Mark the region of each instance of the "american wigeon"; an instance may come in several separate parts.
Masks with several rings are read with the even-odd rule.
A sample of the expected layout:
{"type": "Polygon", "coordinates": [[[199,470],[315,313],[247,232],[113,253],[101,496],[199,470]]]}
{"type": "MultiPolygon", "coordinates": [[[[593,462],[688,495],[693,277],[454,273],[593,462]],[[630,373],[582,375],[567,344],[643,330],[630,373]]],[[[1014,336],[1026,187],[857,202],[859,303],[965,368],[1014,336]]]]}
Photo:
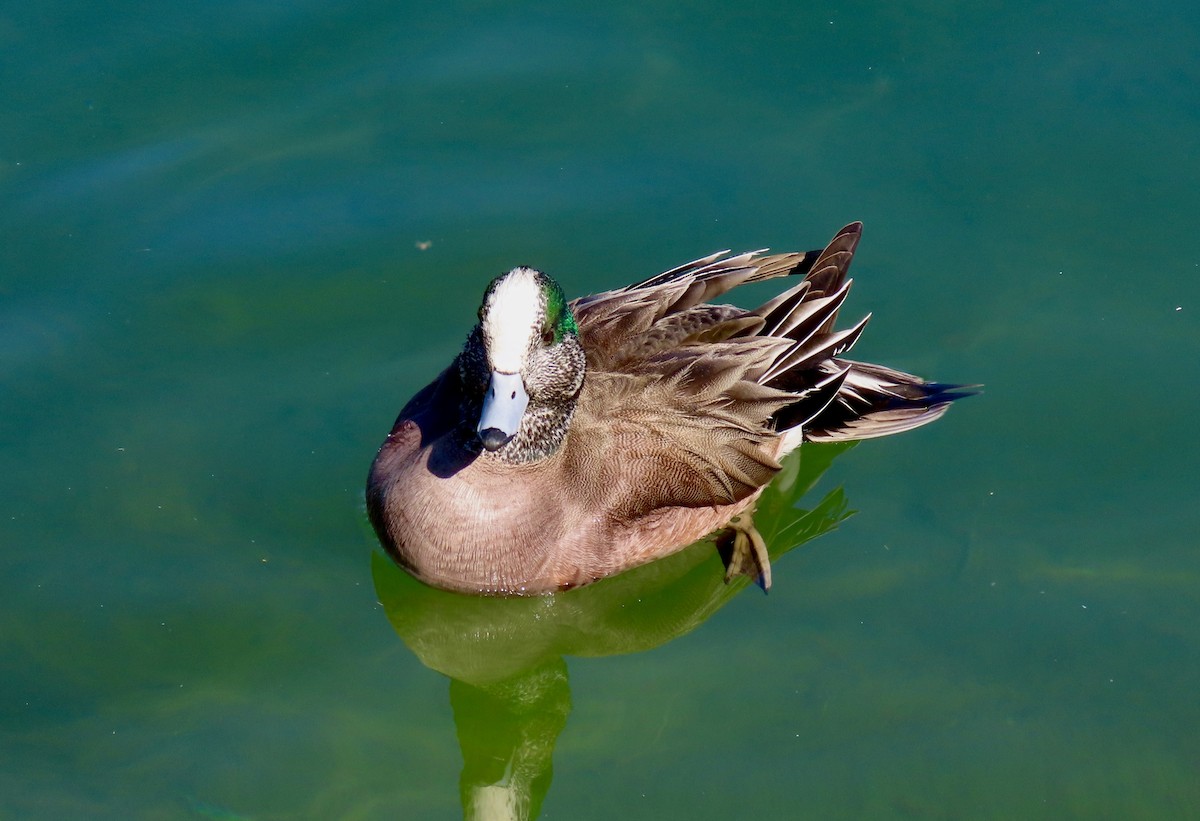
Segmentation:
{"type": "Polygon", "coordinates": [[[391,558],[429,585],[472,593],[533,594],[579,586],[671,553],[733,522],[738,538],[735,563],[769,579],[764,550],[745,515],[785,455],[802,443],[871,438],[908,430],[938,419],[964,390],[891,369],[841,358],[859,337],[868,318],[840,332],[833,324],[852,282],[845,277],[862,229],[858,222],[845,227],[822,252],[714,254],[629,286],[567,302],[558,283],[540,271],[520,266],[491,281],[463,350],[443,372],[405,405],[371,466],[366,494],[369,517],[391,558]],[[792,278],[792,286],[754,311],[711,302],[738,285],[779,277],[792,278]]]}

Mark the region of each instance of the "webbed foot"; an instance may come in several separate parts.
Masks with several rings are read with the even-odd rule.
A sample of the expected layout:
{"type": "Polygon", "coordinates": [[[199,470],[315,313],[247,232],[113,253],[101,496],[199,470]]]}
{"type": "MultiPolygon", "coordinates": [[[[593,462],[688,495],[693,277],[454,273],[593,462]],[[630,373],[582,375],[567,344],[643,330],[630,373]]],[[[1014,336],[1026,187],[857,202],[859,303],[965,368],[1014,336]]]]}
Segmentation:
{"type": "Polygon", "coordinates": [[[729,582],[740,575],[750,576],[763,589],[764,593],[769,592],[771,584],[771,566],[766,544],[753,522],[753,506],[729,521],[723,530],[719,532],[715,539],[717,548],[726,568],[725,582],[729,582]]]}

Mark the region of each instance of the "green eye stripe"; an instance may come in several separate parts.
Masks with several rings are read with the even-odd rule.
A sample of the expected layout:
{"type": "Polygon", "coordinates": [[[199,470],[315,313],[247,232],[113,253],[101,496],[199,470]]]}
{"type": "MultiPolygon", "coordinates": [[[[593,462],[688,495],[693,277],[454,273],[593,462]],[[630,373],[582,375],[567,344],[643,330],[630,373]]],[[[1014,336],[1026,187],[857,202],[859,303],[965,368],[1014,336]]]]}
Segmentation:
{"type": "Polygon", "coordinates": [[[578,329],[574,316],[567,306],[565,296],[560,286],[553,280],[546,277],[542,283],[542,289],[546,302],[546,330],[553,332],[555,343],[559,342],[566,333],[577,334],[578,329]]]}

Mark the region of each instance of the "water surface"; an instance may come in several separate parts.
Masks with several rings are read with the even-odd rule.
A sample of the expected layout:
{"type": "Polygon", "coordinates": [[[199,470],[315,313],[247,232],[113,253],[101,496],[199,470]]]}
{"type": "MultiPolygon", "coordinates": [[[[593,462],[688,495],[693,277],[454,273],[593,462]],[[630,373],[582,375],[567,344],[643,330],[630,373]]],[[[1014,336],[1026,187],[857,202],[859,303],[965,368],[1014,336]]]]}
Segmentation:
{"type": "MultiPolygon", "coordinates": [[[[1198,813],[1200,618],[1194,374],[1200,355],[1199,13],[1184,4],[762,4],[739,12],[718,4],[452,4],[212,3],[195,8],[52,2],[0,11],[0,562],[0,816],[19,818],[417,818],[461,815],[460,777],[505,778],[481,764],[515,737],[537,739],[541,818],[1180,817],[1198,813]],[[361,506],[365,469],[400,405],[457,352],[488,279],[518,263],[547,269],[574,295],[623,284],[720,248],[814,248],[854,218],[867,223],[846,318],[875,315],[855,354],[941,379],[988,385],[933,427],[841,452],[792,503],[838,524],[782,540],[772,593],[719,586],[683,621],[678,591],[629,614],[623,648],[551,642],[546,656],[522,619],[539,611],[619,615],[624,588],[498,608],[508,637],[530,653],[534,697],[517,710],[502,687],[431,656],[388,602],[419,600],[418,589],[380,563],[361,506]]],[[[720,573],[715,557],[701,549],[656,573],[720,573]]],[[[456,623],[435,600],[430,624],[456,623]]]]}

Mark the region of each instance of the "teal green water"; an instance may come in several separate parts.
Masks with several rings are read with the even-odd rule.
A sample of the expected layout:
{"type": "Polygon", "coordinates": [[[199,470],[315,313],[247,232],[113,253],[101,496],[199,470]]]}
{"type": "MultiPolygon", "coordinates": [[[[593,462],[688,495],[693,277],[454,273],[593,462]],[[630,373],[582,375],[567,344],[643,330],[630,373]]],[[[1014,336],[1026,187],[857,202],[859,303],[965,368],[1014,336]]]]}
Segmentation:
{"type": "Polygon", "coordinates": [[[520,801],[543,818],[1182,817],[1200,815],[1200,553],[1195,415],[1200,357],[1200,11],[1184,3],[760,5],[737,12],[721,4],[578,4],[218,3],[153,7],[119,3],[0,4],[0,689],[0,818],[445,818],[463,814],[463,796],[520,801]],[[624,284],[720,248],[814,248],[854,218],[867,223],[846,315],[875,314],[855,354],[941,379],[988,385],[932,427],[836,453],[816,447],[794,467],[803,480],[777,494],[773,592],[719,584],[719,561],[704,547],[595,587],[537,602],[480,602],[430,593],[381,560],[363,513],[361,486],[374,451],[403,402],[456,353],[488,279],[518,263],[547,269],[574,295],[624,284]]]}

